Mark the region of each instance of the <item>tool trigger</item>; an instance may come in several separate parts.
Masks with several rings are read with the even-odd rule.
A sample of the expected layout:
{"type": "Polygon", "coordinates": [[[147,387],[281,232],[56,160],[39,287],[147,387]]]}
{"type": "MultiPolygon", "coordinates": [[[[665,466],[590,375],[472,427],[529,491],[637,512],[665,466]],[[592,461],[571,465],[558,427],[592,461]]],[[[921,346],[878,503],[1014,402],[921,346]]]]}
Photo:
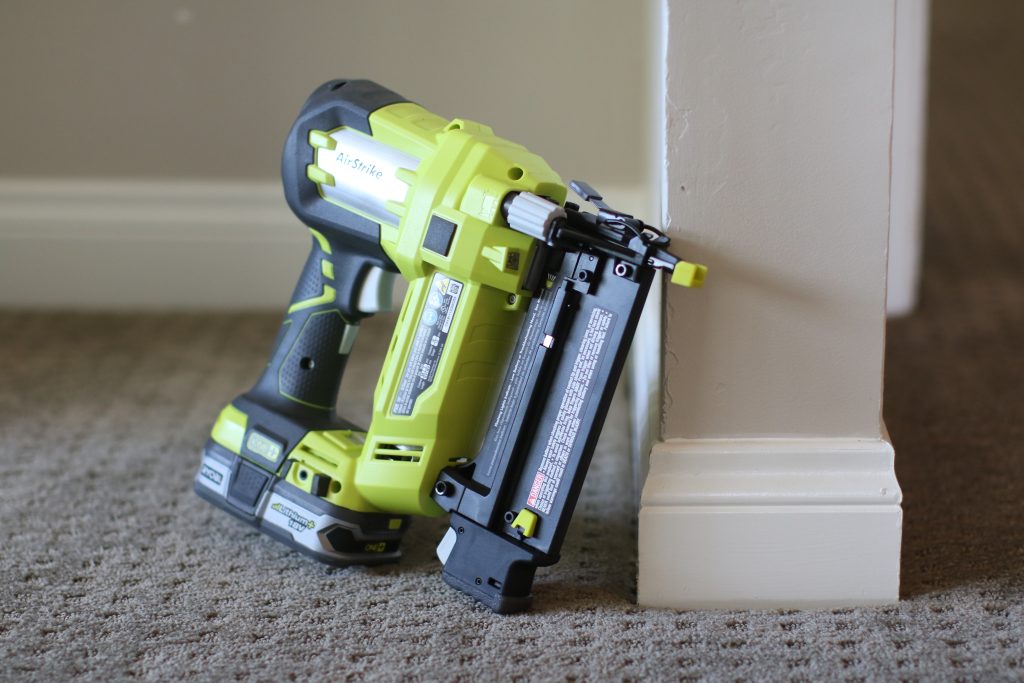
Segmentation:
{"type": "Polygon", "coordinates": [[[392,296],[395,280],[397,275],[377,267],[371,267],[361,283],[360,288],[357,308],[361,313],[369,314],[393,310],[392,296]]]}

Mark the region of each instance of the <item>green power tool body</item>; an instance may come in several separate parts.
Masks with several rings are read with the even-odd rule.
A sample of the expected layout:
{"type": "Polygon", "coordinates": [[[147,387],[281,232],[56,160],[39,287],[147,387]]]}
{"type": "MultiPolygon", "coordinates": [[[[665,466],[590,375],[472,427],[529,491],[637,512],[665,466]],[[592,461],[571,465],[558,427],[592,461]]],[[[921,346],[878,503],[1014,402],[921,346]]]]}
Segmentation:
{"type": "Polygon", "coordinates": [[[566,186],[541,158],[472,121],[444,119],[370,81],[337,79],[318,88],[305,103],[285,143],[281,172],[288,204],[313,235],[313,244],[266,368],[254,387],[222,409],[204,451],[194,485],[198,495],[297,549],[331,565],[370,564],[395,560],[411,515],[451,514],[452,528],[439,547],[446,581],[502,613],[527,608],[535,567],[554,563],[655,271],[672,271],[674,282],[699,287],[705,270],[667,253],[668,239],[648,225],[608,207],[587,184],[574,184],[575,191],[600,209],[595,216],[565,202],[566,186]],[[335,414],[342,375],[363,318],[389,308],[395,275],[408,280],[407,292],[374,395],[372,424],[364,431],[335,414]]]}

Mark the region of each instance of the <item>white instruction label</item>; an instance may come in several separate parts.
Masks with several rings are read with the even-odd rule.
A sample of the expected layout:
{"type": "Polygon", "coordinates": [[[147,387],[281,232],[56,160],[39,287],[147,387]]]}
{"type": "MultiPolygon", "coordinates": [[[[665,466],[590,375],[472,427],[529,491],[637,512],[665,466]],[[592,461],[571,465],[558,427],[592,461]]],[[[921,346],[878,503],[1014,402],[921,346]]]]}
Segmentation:
{"type": "Polygon", "coordinates": [[[607,338],[615,317],[610,311],[595,306],[591,313],[584,336],[573,365],[569,380],[544,451],[540,465],[535,475],[527,501],[528,506],[546,514],[550,512],[561,483],[568,460],[575,446],[581,422],[581,416],[586,406],[594,374],[599,367],[607,338]]]}

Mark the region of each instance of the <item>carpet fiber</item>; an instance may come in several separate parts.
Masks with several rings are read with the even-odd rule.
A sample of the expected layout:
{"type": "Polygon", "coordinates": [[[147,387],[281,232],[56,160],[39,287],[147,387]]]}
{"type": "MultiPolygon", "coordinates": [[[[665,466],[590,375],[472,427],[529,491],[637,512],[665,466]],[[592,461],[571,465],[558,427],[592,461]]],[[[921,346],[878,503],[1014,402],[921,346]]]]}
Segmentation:
{"type": "MultiPolygon", "coordinates": [[[[532,614],[497,617],[444,585],[432,551],[445,526],[442,520],[418,520],[406,539],[402,564],[378,568],[329,569],[297,555],[199,500],[190,490],[199,450],[219,407],[258,375],[278,321],[278,315],[115,315],[0,313],[0,581],[0,679],[24,681],[143,680],[365,680],[822,680],[1019,680],[1024,674],[1024,465],[1022,461],[1024,312],[1024,135],[1019,125],[1022,4],[988,5],[988,15],[937,2],[927,218],[927,249],[920,310],[889,325],[885,416],[897,448],[897,470],[904,492],[903,600],[890,608],[822,611],[690,612],[644,610],[634,606],[636,557],[625,405],[614,407],[559,565],[539,573],[532,614]]],[[[340,412],[365,424],[376,370],[373,362],[350,367],[340,412]]],[[[366,324],[359,351],[383,347],[389,319],[366,324]]]]}

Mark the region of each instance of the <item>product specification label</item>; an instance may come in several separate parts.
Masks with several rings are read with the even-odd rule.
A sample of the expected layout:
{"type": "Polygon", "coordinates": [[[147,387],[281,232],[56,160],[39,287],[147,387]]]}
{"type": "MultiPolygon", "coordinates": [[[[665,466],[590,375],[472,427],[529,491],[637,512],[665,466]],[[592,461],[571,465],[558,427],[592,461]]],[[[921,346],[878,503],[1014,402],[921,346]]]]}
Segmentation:
{"type": "Polygon", "coordinates": [[[463,287],[463,283],[435,272],[426,296],[410,351],[391,410],[392,415],[411,415],[417,399],[433,382],[453,321],[463,287]]]}
{"type": "Polygon", "coordinates": [[[568,382],[544,450],[541,462],[535,474],[527,500],[529,506],[545,514],[550,513],[578,437],[583,412],[586,408],[594,375],[600,366],[607,339],[614,322],[615,313],[596,306],[591,312],[583,338],[572,367],[568,382]]]}

